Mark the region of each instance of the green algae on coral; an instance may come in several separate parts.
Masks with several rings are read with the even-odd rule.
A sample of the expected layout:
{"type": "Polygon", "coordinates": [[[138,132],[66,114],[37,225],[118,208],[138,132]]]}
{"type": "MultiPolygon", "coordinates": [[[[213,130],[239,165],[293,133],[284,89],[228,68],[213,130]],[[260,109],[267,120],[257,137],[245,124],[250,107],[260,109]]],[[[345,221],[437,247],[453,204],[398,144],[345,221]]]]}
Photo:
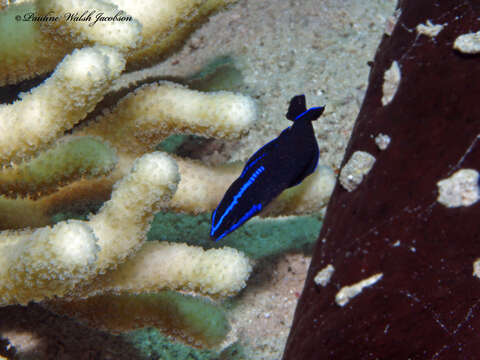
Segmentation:
{"type": "Polygon", "coordinates": [[[24,196],[36,197],[54,192],[58,187],[83,177],[93,177],[108,174],[114,167],[117,161],[114,149],[97,139],[89,137],[78,137],[59,143],[54,147],[42,153],[37,157],[10,168],[4,168],[0,173],[0,194],[11,197],[24,196]]]}
{"type": "Polygon", "coordinates": [[[123,338],[139,350],[141,356],[147,359],[176,360],[242,360],[246,359],[243,350],[239,343],[234,343],[226,348],[221,352],[213,350],[203,349],[198,349],[179,343],[172,342],[158,331],[154,328],[147,328],[122,334],[123,338]]]}
{"type": "Polygon", "coordinates": [[[230,328],[229,324],[223,309],[212,302],[203,298],[199,298],[185,295],[172,291],[163,291],[155,296],[167,306],[172,318],[172,324],[174,324],[174,328],[180,329],[184,328],[189,330],[190,336],[196,339],[199,339],[208,346],[213,346],[223,341],[230,328]]]}
{"type": "Polygon", "coordinates": [[[40,69],[47,67],[52,71],[55,65],[73,48],[56,37],[48,36],[40,30],[40,21],[36,21],[28,20],[30,15],[38,13],[36,4],[29,2],[24,3],[12,4],[0,12],[0,42],[2,45],[0,48],[0,62],[2,65],[0,72],[0,85],[12,84],[24,79],[29,79],[36,75],[46,73],[40,69]]]}
{"type": "Polygon", "coordinates": [[[168,153],[176,153],[178,149],[179,149],[189,136],[190,135],[180,134],[174,134],[172,135],[171,135],[163,141],[158,145],[157,144],[156,150],[160,151],[164,151],[168,153]]]}
{"type": "Polygon", "coordinates": [[[241,72],[237,67],[233,58],[229,56],[220,56],[215,58],[196,73],[191,75],[184,80],[190,88],[202,91],[214,91],[227,90],[231,91],[238,90],[243,84],[243,76],[241,72]]]}
{"type": "Polygon", "coordinates": [[[201,347],[211,347],[216,346],[224,340],[230,328],[223,308],[210,300],[183,294],[173,291],[166,290],[156,293],[144,294],[112,294],[98,295],[79,300],[47,302],[49,309],[57,313],[75,317],[78,321],[87,323],[89,326],[115,332],[125,331],[148,325],[156,327],[164,334],[175,338],[185,343],[201,347]]]}
{"type": "Polygon", "coordinates": [[[138,349],[142,357],[146,359],[179,360],[190,360],[211,359],[215,354],[215,352],[211,350],[203,350],[197,349],[178,343],[171,342],[169,338],[163,335],[156,328],[147,328],[143,329],[137,330],[121,335],[125,340],[131,343],[134,347],[138,349]]]}

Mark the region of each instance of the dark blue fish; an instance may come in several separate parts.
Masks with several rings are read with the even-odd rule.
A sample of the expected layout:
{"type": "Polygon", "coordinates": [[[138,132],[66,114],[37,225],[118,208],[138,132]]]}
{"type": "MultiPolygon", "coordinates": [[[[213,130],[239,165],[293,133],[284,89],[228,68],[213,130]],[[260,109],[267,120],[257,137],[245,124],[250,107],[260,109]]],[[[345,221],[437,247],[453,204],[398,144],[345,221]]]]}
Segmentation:
{"type": "Polygon", "coordinates": [[[324,112],[324,107],[314,107],[307,110],[304,94],[292,97],[286,117],[294,123],[287,128],[276,138],[266,144],[253,154],[247,162],[239,178],[234,181],[225,194],[219,205],[212,214],[211,228],[210,235],[213,240],[217,241],[229,234],[258,213],[284,190],[300,183],[309,175],[314,172],[318,162],[319,150],[311,121],[315,120],[324,112]]]}

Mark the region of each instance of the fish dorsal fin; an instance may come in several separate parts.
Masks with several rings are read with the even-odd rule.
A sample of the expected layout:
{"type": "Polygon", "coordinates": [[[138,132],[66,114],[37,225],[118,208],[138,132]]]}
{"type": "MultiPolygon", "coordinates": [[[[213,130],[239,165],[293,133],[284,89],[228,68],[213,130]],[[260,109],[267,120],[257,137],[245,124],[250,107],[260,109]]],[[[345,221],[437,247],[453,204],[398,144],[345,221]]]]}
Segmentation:
{"type": "Polygon", "coordinates": [[[292,121],[294,121],[297,116],[305,112],[306,110],[306,104],[305,95],[300,95],[294,96],[291,100],[286,116],[286,118],[292,121]]]}

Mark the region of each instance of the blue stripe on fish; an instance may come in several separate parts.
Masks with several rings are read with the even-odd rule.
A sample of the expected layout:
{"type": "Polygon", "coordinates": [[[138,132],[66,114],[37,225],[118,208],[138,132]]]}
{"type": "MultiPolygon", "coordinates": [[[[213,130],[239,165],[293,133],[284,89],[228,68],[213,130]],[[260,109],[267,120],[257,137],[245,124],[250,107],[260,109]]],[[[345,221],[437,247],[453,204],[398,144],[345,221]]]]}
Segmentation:
{"type": "MultiPolygon", "coordinates": [[[[211,230],[210,235],[213,236],[216,231],[222,223],[224,219],[234,208],[238,204],[240,199],[248,188],[250,186],[254,183],[257,178],[265,169],[263,166],[260,166],[250,177],[242,186],[238,192],[234,195],[232,200],[215,226],[213,226],[213,221],[211,230]]],[[[229,231],[230,233],[233,229],[229,231]]],[[[216,214],[216,209],[215,212],[216,214]]]]}
{"type": "MultiPolygon", "coordinates": [[[[299,119],[304,116],[308,113],[310,112],[314,113],[320,111],[322,113],[323,113],[324,107],[315,107],[311,108],[298,115],[299,116],[295,117],[294,121],[298,119],[299,119]]],[[[317,119],[319,115],[320,116],[319,114],[317,117],[317,119]]]]}
{"type": "Polygon", "coordinates": [[[220,240],[231,232],[232,232],[239,227],[245,222],[256,214],[261,211],[263,205],[259,204],[254,204],[251,209],[246,212],[238,222],[233,225],[223,233],[219,236],[216,239],[216,241],[220,240]]]}
{"type": "Polygon", "coordinates": [[[240,176],[241,177],[243,177],[248,170],[250,168],[257,162],[265,156],[265,154],[262,155],[258,157],[252,162],[251,163],[246,165],[240,176]]]}
{"type": "Polygon", "coordinates": [[[213,240],[219,240],[226,236],[258,213],[284,190],[298,184],[315,170],[318,162],[319,152],[317,143],[311,121],[315,120],[324,112],[324,107],[314,107],[306,110],[305,95],[299,95],[292,98],[286,115],[287,119],[293,121],[293,125],[283,130],[279,136],[263,146],[252,155],[247,162],[240,176],[229,187],[220,203],[212,214],[212,221],[210,235],[213,240]]]}

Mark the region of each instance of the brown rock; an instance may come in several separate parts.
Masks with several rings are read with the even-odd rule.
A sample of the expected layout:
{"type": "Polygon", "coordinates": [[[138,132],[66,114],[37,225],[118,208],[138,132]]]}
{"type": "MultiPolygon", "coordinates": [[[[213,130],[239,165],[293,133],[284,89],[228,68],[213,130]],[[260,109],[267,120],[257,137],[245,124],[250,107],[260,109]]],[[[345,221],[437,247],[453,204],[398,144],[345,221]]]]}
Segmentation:
{"type": "Polygon", "coordinates": [[[337,183],[329,205],[325,220],[317,243],[305,286],[297,307],[293,324],[284,355],[283,360],[336,359],[474,359],[480,355],[480,279],[473,275],[473,264],[480,255],[480,201],[468,206],[449,208],[437,201],[438,193],[437,182],[462,169],[480,170],[480,91],[480,55],[467,55],[453,49],[453,44],[458,35],[479,31],[480,2],[470,1],[432,1],[404,0],[400,2],[401,15],[390,37],[385,36],[377,52],[370,76],[370,83],[344,159],[344,164],[355,151],[366,151],[376,158],[375,164],[356,189],[349,193],[337,183]],[[381,103],[384,74],[396,60],[400,68],[401,80],[393,99],[385,106],[381,103]],[[376,274],[384,274],[377,282],[365,288],[342,307],[334,299],[340,289],[368,278],[376,274]],[[428,18],[434,24],[445,24],[444,28],[434,37],[418,34],[415,29],[418,24],[426,22],[428,18]],[[326,287],[314,283],[315,275],[331,263],[335,269],[326,287]],[[391,137],[391,143],[386,150],[380,151],[373,140],[380,132],[391,137]]]}

